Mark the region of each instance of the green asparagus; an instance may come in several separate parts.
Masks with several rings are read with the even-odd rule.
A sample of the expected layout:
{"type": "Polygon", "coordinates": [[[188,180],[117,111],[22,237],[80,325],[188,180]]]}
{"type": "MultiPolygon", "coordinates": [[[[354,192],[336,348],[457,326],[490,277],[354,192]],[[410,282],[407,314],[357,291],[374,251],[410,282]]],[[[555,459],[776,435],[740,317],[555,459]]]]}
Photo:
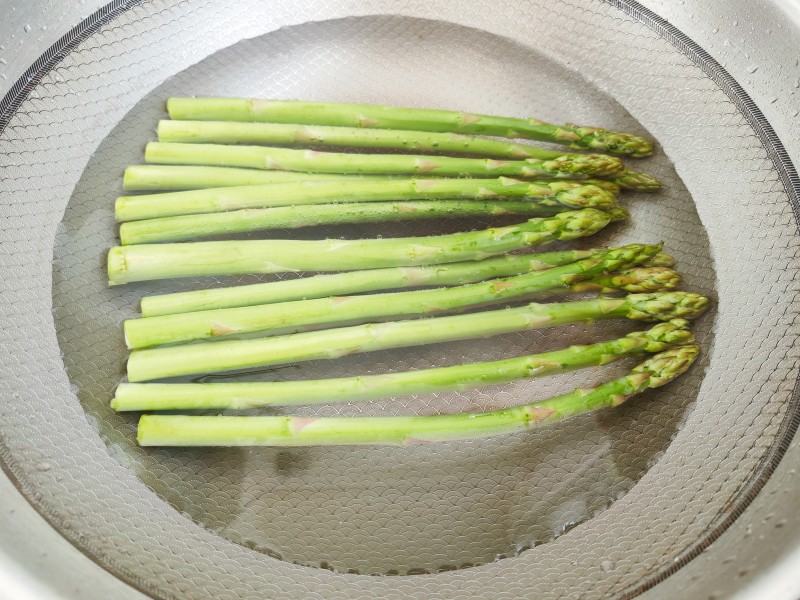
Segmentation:
{"type": "Polygon", "coordinates": [[[606,226],[614,216],[591,208],[563,213],[547,218],[533,219],[517,225],[440,236],[354,240],[255,240],[133,245],[113,247],[109,250],[107,262],[109,285],[117,285],[131,282],[166,278],[299,271],[338,271],[399,266],[414,266],[476,260],[558,240],[568,240],[592,234],[606,226]]]}
{"type": "Polygon", "coordinates": [[[642,266],[647,267],[664,267],[668,268],[675,265],[675,259],[673,256],[663,252],[661,252],[644,263],[642,266]]]}
{"type": "Polygon", "coordinates": [[[407,221],[411,220],[476,217],[521,217],[550,216],[569,209],[544,206],[535,201],[413,201],[409,202],[383,202],[328,204],[249,209],[207,214],[193,214],[126,222],[119,227],[121,245],[143,244],[186,240],[202,237],[280,229],[340,224],[407,221]]]}
{"type": "Polygon", "coordinates": [[[661,187],[661,182],[654,177],[647,174],[629,169],[625,169],[622,173],[617,174],[611,178],[614,183],[622,189],[634,191],[651,192],[658,191],[661,187]]]}
{"type": "Polygon", "coordinates": [[[141,446],[302,446],[325,445],[414,445],[440,441],[474,439],[529,430],[601,409],[615,407],[647,389],[663,386],[689,369],[699,353],[698,346],[688,345],[670,349],[653,356],[638,365],[628,374],[591,389],[577,389],[570,393],[538,402],[481,413],[466,413],[424,416],[358,417],[232,416],[144,415],[139,420],[138,441],[141,446]]]}
{"type": "MultiPolygon", "coordinates": [[[[311,181],[354,180],[387,181],[400,176],[382,175],[371,176],[348,174],[335,174],[303,173],[288,171],[266,171],[262,170],[230,167],[163,165],[132,165],[124,171],[123,188],[127,191],[176,191],[247,185],[311,181]]],[[[655,179],[645,174],[627,169],[611,179],[593,179],[579,180],[583,183],[595,185],[618,195],[621,187],[636,191],[654,191],[660,187],[660,183],[655,179]]],[[[541,183],[543,182],[529,179],[529,183],[541,183]]]]}
{"type": "MultiPolygon", "coordinates": [[[[329,274],[255,284],[146,296],[141,301],[141,313],[145,317],[301,300],[399,288],[459,285],[495,278],[518,275],[564,265],[592,256],[598,249],[584,250],[568,250],[548,253],[508,255],[471,262],[446,264],[429,267],[395,267],[329,274]]],[[[656,260],[664,253],[660,253],[646,262],[656,260]]]]}
{"type": "Polygon", "coordinates": [[[574,149],[594,150],[635,157],[651,155],[653,148],[652,142],[639,136],[597,128],[550,124],[533,118],[514,118],[435,109],[403,108],[379,105],[229,98],[169,98],[166,106],[171,119],[182,120],[262,122],[337,126],[376,129],[387,129],[474,134],[512,138],[522,138],[566,145],[574,149]]]}
{"type": "Polygon", "coordinates": [[[546,207],[579,209],[588,207],[607,209],[615,204],[614,194],[594,186],[575,182],[548,182],[536,184],[502,177],[497,179],[433,179],[407,178],[378,181],[369,180],[317,181],[232,187],[119,197],[115,204],[116,219],[121,222],[181,215],[219,212],[253,208],[266,208],[280,206],[358,202],[451,199],[489,200],[494,199],[528,199],[546,207]]]}
{"type": "Polygon", "coordinates": [[[323,181],[362,180],[387,180],[392,176],[364,176],[348,174],[312,174],[288,171],[267,171],[242,168],[199,166],[153,165],[132,165],[125,169],[123,177],[123,189],[127,191],[175,191],[238,186],[311,181],[323,181]]]}
{"type": "Polygon", "coordinates": [[[633,294],[623,298],[606,298],[549,304],[532,303],[526,306],[470,314],[368,324],[264,338],[206,342],[137,350],[131,353],[127,367],[129,382],[138,382],[177,376],[242,369],[308,360],[337,358],[348,354],[458,340],[482,338],[507,333],[556,326],[562,324],[601,319],[623,318],[648,321],[666,321],[676,318],[694,318],[704,311],[708,303],[707,297],[687,292],[664,292],[648,294],[633,294]]]}
{"type": "Polygon", "coordinates": [[[286,123],[251,123],[224,121],[195,121],[161,120],[158,125],[158,138],[160,142],[191,143],[341,147],[398,150],[426,153],[439,153],[513,159],[535,158],[541,160],[550,160],[564,156],[564,152],[534,146],[459,134],[401,130],[369,129],[354,127],[315,126],[286,123]]]}
{"type": "MultiPolygon", "coordinates": [[[[674,270],[664,267],[644,267],[640,266],[602,275],[572,284],[571,290],[577,292],[589,292],[612,293],[616,291],[622,291],[637,293],[673,290],[681,284],[681,275],[674,270]]],[[[646,263],[652,259],[648,259],[641,262],[646,263]]]]}
{"type": "Polygon", "coordinates": [[[640,263],[658,253],[662,247],[655,245],[645,246],[634,244],[617,249],[603,250],[589,258],[549,270],[454,287],[356,296],[338,296],[291,302],[197,312],[126,320],[124,324],[125,339],[128,347],[134,349],[257,332],[273,334],[278,330],[296,330],[313,325],[327,325],[373,321],[379,319],[432,314],[522,299],[538,293],[568,289],[572,284],[640,263]]]}
{"type": "Polygon", "coordinates": [[[110,405],[116,411],[188,410],[229,409],[237,410],[282,405],[317,404],[374,400],[393,396],[466,390],[477,387],[561,373],[576,369],[607,364],[614,361],[648,352],[661,352],[670,347],[694,343],[688,322],[682,318],[655,325],[648,331],[638,331],[621,338],[590,345],[573,346],[560,350],[508,359],[413,371],[331,379],[272,382],[193,383],[187,384],[121,383],[110,405]]]}
{"type": "Polygon", "coordinates": [[[624,167],[620,160],[609,156],[593,154],[565,154],[556,159],[542,160],[532,159],[516,160],[471,158],[400,154],[367,154],[322,152],[305,149],[293,149],[259,146],[239,146],[208,144],[187,144],[160,142],[150,142],[145,148],[145,162],[152,164],[173,164],[223,166],[312,173],[349,173],[367,175],[390,174],[408,174],[495,177],[501,175],[529,178],[560,179],[581,179],[612,176],[622,172],[624,167]]]}

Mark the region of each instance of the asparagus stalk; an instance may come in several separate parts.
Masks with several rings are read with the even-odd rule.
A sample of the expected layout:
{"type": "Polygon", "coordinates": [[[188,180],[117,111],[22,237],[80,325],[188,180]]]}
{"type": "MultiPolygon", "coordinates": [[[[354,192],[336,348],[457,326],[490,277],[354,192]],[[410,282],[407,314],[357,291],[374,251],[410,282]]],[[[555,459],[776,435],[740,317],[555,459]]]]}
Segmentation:
{"type": "Polygon", "coordinates": [[[313,126],[290,123],[256,123],[250,122],[161,120],[158,125],[158,138],[160,142],[300,146],[312,146],[381,149],[411,151],[423,153],[438,153],[516,159],[534,158],[541,160],[556,159],[564,155],[564,151],[550,150],[534,146],[459,134],[401,130],[369,129],[355,127],[313,126]]]}
{"type": "Polygon", "coordinates": [[[526,306],[471,314],[369,324],[264,338],[208,342],[135,350],[130,355],[127,366],[129,382],[139,382],[177,376],[242,369],[308,360],[337,358],[348,354],[458,340],[482,338],[500,334],[556,326],[562,324],[616,318],[650,321],[666,321],[676,318],[694,318],[704,311],[708,303],[707,297],[687,292],[665,292],[649,294],[633,294],[623,298],[608,298],[549,304],[532,303],[526,306]]]}
{"type": "Polygon", "coordinates": [[[393,317],[427,315],[525,298],[538,293],[566,289],[577,282],[631,265],[635,265],[658,253],[661,246],[644,246],[636,244],[616,249],[601,251],[589,258],[543,271],[455,287],[355,296],[338,296],[299,301],[206,311],[126,320],[124,324],[125,339],[128,347],[134,349],[257,332],[269,334],[279,330],[293,330],[312,325],[325,325],[371,321],[393,317]]]}
{"type": "Polygon", "coordinates": [[[325,204],[249,209],[207,214],[193,214],[126,222],[120,226],[121,245],[127,245],[177,241],[201,237],[289,228],[297,228],[335,224],[389,222],[441,218],[517,216],[527,217],[550,216],[566,210],[543,206],[537,201],[492,201],[488,202],[470,201],[414,201],[410,202],[388,202],[325,204]]]}
{"type": "Polygon", "coordinates": [[[529,199],[546,207],[579,209],[589,207],[605,209],[614,205],[614,194],[594,186],[575,182],[548,182],[536,184],[507,178],[489,179],[433,179],[404,178],[378,181],[371,180],[317,181],[232,187],[119,197],[114,205],[117,221],[130,221],[180,215],[210,213],[255,208],[297,205],[385,201],[451,199],[529,199]]]}
{"type": "MultiPolygon", "coordinates": [[[[288,171],[274,171],[229,167],[162,165],[133,165],[124,170],[123,187],[126,191],[176,191],[222,187],[310,181],[357,180],[388,181],[394,176],[382,175],[371,176],[347,174],[335,174],[303,173],[288,171]]],[[[619,193],[621,188],[637,191],[656,191],[660,186],[658,180],[642,173],[627,169],[610,180],[602,179],[594,179],[580,180],[584,183],[595,185],[615,194],[619,193]]],[[[539,181],[530,181],[530,183],[542,183],[539,181]]]]}
{"type": "Polygon", "coordinates": [[[689,368],[699,354],[699,346],[689,345],[670,349],[649,358],[632,369],[630,373],[591,389],[577,389],[570,393],[542,401],[488,412],[424,416],[355,417],[237,416],[144,415],[139,419],[138,441],[141,446],[301,446],[324,445],[413,445],[433,442],[473,439],[528,430],[598,410],[617,406],[645,390],[662,386],[673,380],[689,368]]]}
{"type": "Polygon", "coordinates": [[[646,156],[652,153],[652,142],[639,136],[597,128],[550,124],[533,118],[516,118],[431,109],[405,108],[378,105],[228,98],[171,98],[166,102],[170,118],[180,120],[226,121],[288,123],[311,125],[324,125],[376,129],[391,129],[487,135],[511,138],[522,138],[562,144],[574,149],[593,150],[635,157],[646,156]]]}
{"type": "MultiPolygon", "coordinates": [[[[583,281],[578,281],[570,286],[572,291],[579,292],[589,292],[612,293],[616,291],[624,291],[634,293],[638,293],[673,290],[681,284],[681,277],[679,273],[669,268],[661,267],[644,267],[640,266],[602,275],[583,281]]],[[[647,259],[641,262],[645,263],[652,259],[647,259]]]]}
{"type": "Polygon", "coordinates": [[[561,213],[550,218],[532,219],[517,225],[438,236],[356,240],[258,240],[155,244],[113,247],[108,251],[108,269],[109,285],[164,278],[257,273],[274,273],[294,271],[339,271],[396,266],[414,266],[476,260],[558,240],[568,240],[592,234],[606,226],[615,216],[593,209],[561,213]]]}
{"type": "MultiPolygon", "coordinates": [[[[226,167],[161,165],[132,165],[125,169],[123,177],[123,189],[127,191],[138,191],[185,190],[280,183],[312,181],[363,180],[368,177],[348,174],[312,174],[288,171],[271,171],[226,167]]],[[[389,176],[372,176],[372,180],[386,180],[389,176]]]]}
{"type": "MultiPolygon", "coordinates": [[[[398,288],[461,285],[493,278],[512,276],[546,269],[571,263],[590,257],[599,250],[570,250],[535,254],[505,255],[479,261],[447,264],[430,267],[396,267],[320,275],[288,280],[149,296],[141,299],[141,313],[145,317],[310,299],[398,288]]],[[[654,260],[663,253],[659,253],[647,262],[654,260]]]]}
{"type": "Polygon", "coordinates": [[[237,410],[270,406],[362,401],[404,395],[467,390],[472,388],[561,373],[576,369],[607,364],[614,361],[648,352],[661,352],[673,346],[693,343],[694,338],[689,328],[689,322],[683,319],[674,319],[645,331],[633,332],[621,338],[590,345],[573,346],[560,350],[508,359],[413,371],[342,378],[280,382],[242,382],[185,384],[121,383],[110,405],[116,411],[192,410],[225,409],[237,410]]]}
{"type": "Polygon", "coordinates": [[[620,160],[609,156],[593,154],[563,154],[559,158],[546,160],[528,159],[514,161],[506,160],[399,154],[371,154],[337,153],[259,146],[239,146],[208,144],[185,144],[161,142],[150,142],[145,149],[145,162],[153,164],[173,164],[242,167],[268,170],[297,171],[309,173],[348,173],[366,175],[395,174],[409,174],[495,177],[501,175],[529,178],[560,179],[582,179],[617,175],[623,171],[624,166],[620,160]]]}

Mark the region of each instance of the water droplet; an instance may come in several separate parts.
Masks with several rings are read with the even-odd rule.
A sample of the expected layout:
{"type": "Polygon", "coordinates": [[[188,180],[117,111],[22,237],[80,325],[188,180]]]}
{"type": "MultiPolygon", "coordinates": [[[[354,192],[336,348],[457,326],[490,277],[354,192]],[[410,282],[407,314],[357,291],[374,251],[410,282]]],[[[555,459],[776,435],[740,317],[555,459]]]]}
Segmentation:
{"type": "Polygon", "coordinates": [[[756,72],[759,68],[757,65],[752,65],[754,66],[751,66],[747,69],[748,73],[752,74],[756,72]]]}
{"type": "Polygon", "coordinates": [[[776,97],[774,97],[770,99],[770,103],[774,103],[777,102],[778,98],[776,97]]]}
{"type": "Polygon", "coordinates": [[[32,27],[28,24],[27,23],[24,27],[24,31],[27,33],[31,31],[32,27]]]}
{"type": "Polygon", "coordinates": [[[37,471],[44,472],[49,471],[52,467],[50,463],[46,462],[41,462],[36,464],[35,468],[37,471]]]}
{"type": "Polygon", "coordinates": [[[47,30],[47,26],[46,25],[42,25],[41,27],[40,25],[40,29],[41,31],[45,31],[47,30]]]}
{"type": "Polygon", "coordinates": [[[733,22],[733,26],[738,26],[738,20],[736,20],[733,22]]]}
{"type": "Polygon", "coordinates": [[[7,63],[5,59],[1,58],[0,59],[0,64],[6,65],[7,63]]]}
{"type": "Polygon", "coordinates": [[[777,528],[781,528],[785,526],[787,522],[787,519],[782,519],[775,523],[775,527],[777,528]]]}
{"type": "Polygon", "coordinates": [[[601,569],[605,572],[607,573],[613,571],[615,567],[614,563],[608,560],[603,560],[600,564],[601,569]]]}
{"type": "Polygon", "coordinates": [[[719,29],[718,28],[714,28],[713,31],[714,34],[718,33],[719,29]]]}

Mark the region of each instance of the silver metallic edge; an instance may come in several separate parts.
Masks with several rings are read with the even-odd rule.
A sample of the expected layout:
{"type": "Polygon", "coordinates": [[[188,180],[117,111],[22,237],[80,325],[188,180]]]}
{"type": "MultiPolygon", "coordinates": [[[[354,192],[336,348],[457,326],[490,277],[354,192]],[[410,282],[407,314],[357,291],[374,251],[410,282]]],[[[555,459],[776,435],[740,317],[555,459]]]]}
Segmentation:
{"type": "MultiPolygon", "coordinates": [[[[648,27],[669,42],[689,58],[720,87],[736,106],[754,130],[775,167],[786,191],[800,234],[800,177],[783,144],[761,110],[740,85],[714,58],[690,38],[657,14],[634,0],[603,0],[648,27]]],[[[793,387],[790,407],[779,428],[780,433],[748,480],[748,485],[729,503],[732,507],[725,517],[707,529],[702,538],[679,553],[670,566],[623,593],[621,598],[626,599],[634,598],[660,583],[685,566],[711,545],[738,519],[763,488],[782,460],[800,426],[800,377],[793,387]]]]}
{"type": "MultiPolygon", "coordinates": [[[[750,124],[776,168],[789,199],[800,233],[800,178],[781,141],[762,112],[740,85],[719,63],[690,38],[652,11],[633,0],[603,0],[609,4],[656,32],[689,58],[724,91],[750,124]]],[[[781,424],[781,433],[749,480],[749,485],[737,497],[729,514],[708,530],[702,538],[683,551],[670,567],[623,593],[622,598],[634,598],[663,581],[687,564],[710,545],[741,516],[772,475],[789,447],[800,425],[800,378],[792,391],[792,406],[781,424]]],[[[0,135],[15,113],[46,74],[81,43],[102,27],[133,7],[141,4],[146,0],[114,0],[75,26],[45,51],[23,74],[0,101],[0,135]]],[[[0,468],[23,495],[27,497],[24,488],[8,467],[4,460],[0,459],[0,468]]],[[[127,583],[145,593],[150,593],[141,582],[125,578],[127,583]]],[[[37,504],[32,505],[42,517],[55,526],[50,516],[40,510],[37,504]]],[[[77,549],[93,559],[92,552],[71,540],[77,549]]]]}

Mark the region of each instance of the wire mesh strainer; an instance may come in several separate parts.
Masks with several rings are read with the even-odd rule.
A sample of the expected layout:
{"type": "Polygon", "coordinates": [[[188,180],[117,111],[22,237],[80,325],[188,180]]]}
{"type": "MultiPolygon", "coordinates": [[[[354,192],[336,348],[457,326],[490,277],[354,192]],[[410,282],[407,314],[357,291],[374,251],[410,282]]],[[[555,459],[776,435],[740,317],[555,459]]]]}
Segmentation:
{"type": "MultiPolygon", "coordinates": [[[[796,225],[780,161],[756,119],[678,48],[631,15],[633,8],[588,1],[495,6],[475,2],[434,9],[423,3],[370,2],[355,7],[318,3],[264,7],[255,2],[133,3],[66,55],[11,115],[0,139],[2,230],[2,371],[9,398],[3,406],[3,459],[24,492],[58,528],[112,572],[157,597],[427,597],[599,597],[632,594],[698,548],[746,499],[788,432],[796,374],[795,321],[796,225]],[[675,385],[622,409],[530,435],[432,448],[304,450],[142,450],[134,447],[134,420],[113,415],[106,404],[123,373],[124,353],[119,327],[143,293],[207,285],[206,280],[106,288],[101,258],[114,239],[112,204],[124,165],[137,162],[168,95],[248,95],[437,106],[601,124],[656,136],[664,150],[644,167],[667,183],[662,195],[630,198],[632,224],[615,229],[603,242],[666,241],[692,289],[715,296],[717,309],[697,325],[706,360],[675,385]],[[349,572],[424,576],[390,578],[353,577],[349,572]]],[[[554,335],[514,335],[485,341],[390,352],[272,372],[278,379],[449,364],[583,342],[625,330],[618,324],[560,330],[554,335]]],[[[608,377],[608,370],[481,391],[313,409],[313,414],[429,414],[509,405],[608,377]]],[[[326,230],[326,235],[399,235],[412,228],[352,228],[326,230]]]]}

